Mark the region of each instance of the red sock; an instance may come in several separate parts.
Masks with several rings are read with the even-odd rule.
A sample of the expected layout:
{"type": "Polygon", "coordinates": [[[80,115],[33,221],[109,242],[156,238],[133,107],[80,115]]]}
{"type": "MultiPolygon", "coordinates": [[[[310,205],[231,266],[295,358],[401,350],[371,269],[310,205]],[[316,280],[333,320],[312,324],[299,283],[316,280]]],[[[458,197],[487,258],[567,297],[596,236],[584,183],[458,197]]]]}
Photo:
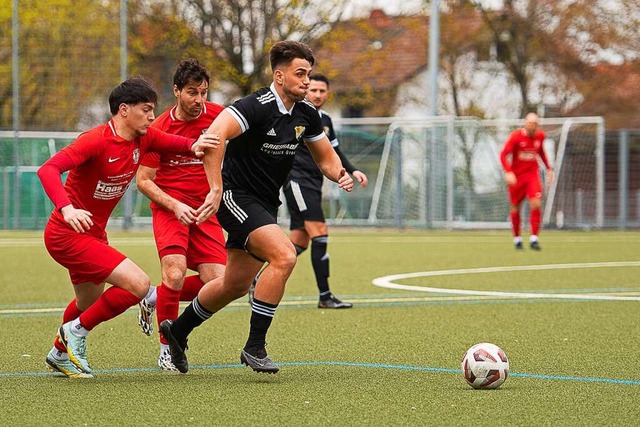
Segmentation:
{"type": "Polygon", "coordinates": [[[126,290],[113,286],[108,289],[86,310],[80,316],[80,322],[85,329],[91,330],[101,323],[115,317],[124,312],[131,307],[139,303],[142,299],[126,290]]]}
{"type": "Polygon", "coordinates": [[[511,211],[510,215],[512,226],[513,233],[514,237],[516,237],[520,236],[520,224],[521,220],[519,211],[511,211]]]}
{"type": "Polygon", "coordinates": [[[532,235],[536,235],[537,236],[539,231],[541,218],[541,211],[538,207],[538,209],[532,209],[530,213],[531,233],[532,235]]]}
{"type": "MultiPolygon", "coordinates": [[[[75,298],[71,302],[64,311],[62,321],[63,324],[73,320],[79,317],[82,312],[77,306],[75,298]]],[[[56,337],[54,344],[55,348],[63,352],[67,352],[66,348],[62,342],[56,337]]]]}
{"type": "MultiPolygon", "coordinates": [[[[180,295],[180,291],[169,287],[163,283],[156,288],[157,297],[156,302],[156,313],[158,326],[166,319],[175,320],[178,316],[180,295]]],[[[160,342],[164,344],[168,343],[161,332],[160,335],[160,342]]]]}
{"type": "Polygon", "coordinates": [[[180,301],[191,301],[197,296],[199,291],[204,285],[204,284],[201,280],[199,275],[191,275],[184,278],[184,281],[180,296],[180,301]]]}

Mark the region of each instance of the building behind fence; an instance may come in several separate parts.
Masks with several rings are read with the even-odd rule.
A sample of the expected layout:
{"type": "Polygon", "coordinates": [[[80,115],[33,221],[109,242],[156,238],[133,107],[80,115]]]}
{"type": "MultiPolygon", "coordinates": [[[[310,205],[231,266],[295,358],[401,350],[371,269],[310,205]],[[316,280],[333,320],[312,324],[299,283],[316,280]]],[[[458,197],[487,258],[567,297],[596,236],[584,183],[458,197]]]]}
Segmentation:
{"type": "MultiPolygon", "coordinates": [[[[394,118],[376,118],[335,120],[341,147],[358,167],[368,174],[371,184],[365,189],[357,188],[350,194],[338,191],[334,183],[325,182],[325,211],[329,223],[335,225],[464,229],[477,228],[509,228],[509,202],[498,155],[509,133],[523,124],[521,120],[481,120],[470,118],[437,117],[423,120],[405,120],[394,118]]],[[[545,189],[543,221],[547,228],[589,229],[594,228],[640,228],[640,131],[605,132],[603,120],[597,117],[540,119],[547,136],[544,146],[556,172],[556,180],[545,189]]],[[[74,140],[78,133],[54,132],[19,132],[0,132],[0,226],[4,229],[43,229],[52,207],[36,176],[37,168],[53,154],[74,140]]],[[[147,199],[136,190],[134,183],[114,212],[110,227],[150,227],[151,217],[147,199]]],[[[280,221],[287,223],[286,209],[280,209],[280,221]]]]}

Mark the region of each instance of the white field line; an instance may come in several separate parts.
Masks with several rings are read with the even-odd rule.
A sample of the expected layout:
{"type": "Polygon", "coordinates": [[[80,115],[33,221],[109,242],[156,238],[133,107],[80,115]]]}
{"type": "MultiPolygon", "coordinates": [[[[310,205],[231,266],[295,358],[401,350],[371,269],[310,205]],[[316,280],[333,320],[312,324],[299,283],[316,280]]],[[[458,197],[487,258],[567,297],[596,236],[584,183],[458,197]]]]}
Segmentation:
{"type": "Polygon", "coordinates": [[[629,296],[580,293],[570,294],[544,293],[487,291],[441,288],[405,285],[393,282],[397,280],[420,277],[430,277],[451,275],[474,274],[516,271],[533,271],[566,269],[636,267],[640,266],[640,261],[622,262],[578,263],[494,267],[463,269],[445,270],[399,274],[386,276],[374,279],[371,284],[379,287],[391,289],[456,295],[460,295],[511,298],[554,299],[589,300],[634,301],[640,301],[640,296],[629,296]]]}

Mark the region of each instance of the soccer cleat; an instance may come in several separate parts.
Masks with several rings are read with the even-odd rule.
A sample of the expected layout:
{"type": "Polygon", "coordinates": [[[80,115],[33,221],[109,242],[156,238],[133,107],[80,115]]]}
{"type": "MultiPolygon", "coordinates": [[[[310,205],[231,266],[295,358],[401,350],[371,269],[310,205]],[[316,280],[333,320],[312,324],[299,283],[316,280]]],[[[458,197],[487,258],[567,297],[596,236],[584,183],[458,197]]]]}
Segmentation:
{"type": "Polygon", "coordinates": [[[86,336],[76,336],[71,330],[71,322],[67,322],[60,327],[58,335],[61,341],[65,346],[71,362],[80,370],[90,375],[91,371],[87,358],[86,349],[86,336]]]}
{"type": "Polygon", "coordinates": [[[264,373],[269,373],[274,374],[279,371],[279,366],[272,361],[268,356],[265,349],[263,348],[258,351],[256,356],[252,355],[243,349],[240,356],[241,363],[247,366],[252,368],[255,372],[264,373]]]}
{"type": "Polygon", "coordinates": [[[188,373],[188,361],[185,352],[188,347],[187,344],[187,340],[181,343],[173,336],[171,329],[173,322],[170,320],[164,320],[160,325],[160,329],[164,337],[168,341],[172,363],[179,372],[184,373],[188,373]]]}
{"type": "Polygon", "coordinates": [[[515,243],[515,249],[520,250],[524,249],[523,248],[523,245],[521,241],[515,243]]]}
{"type": "Polygon", "coordinates": [[[337,309],[345,309],[354,307],[352,303],[344,302],[340,300],[332,294],[331,294],[328,299],[324,300],[319,300],[318,304],[318,308],[337,309]]]}
{"type": "Polygon", "coordinates": [[[153,331],[153,315],[155,311],[155,305],[148,304],[144,297],[139,303],[138,322],[143,332],[148,336],[152,335],[153,331]]]}
{"type": "Polygon", "coordinates": [[[533,250],[540,251],[541,249],[541,248],[538,241],[534,241],[530,243],[530,248],[533,250]]]}
{"type": "Polygon", "coordinates": [[[51,350],[49,354],[46,356],[45,361],[47,369],[52,372],[57,372],[61,373],[70,378],[93,378],[93,375],[85,372],[81,370],[72,362],[68,359],[64,360],[60,360],[54,357],[54,350],[51,350]]]}
{"type": "Polygon", "coordinates": [[[166,349],[160,353],[158,360],[158,366],[164,371],[175,371],[177,372],[178,370],[172,361],[171,356],[170,350],[166,349]]]}

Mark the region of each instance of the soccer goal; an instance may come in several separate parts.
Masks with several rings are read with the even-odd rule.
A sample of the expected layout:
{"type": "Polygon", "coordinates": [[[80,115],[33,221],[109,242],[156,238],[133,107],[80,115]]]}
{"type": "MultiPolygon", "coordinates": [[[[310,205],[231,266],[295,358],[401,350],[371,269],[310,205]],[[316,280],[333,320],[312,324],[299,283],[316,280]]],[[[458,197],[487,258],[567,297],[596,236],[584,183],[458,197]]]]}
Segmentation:
{"type": "MultiPolygon", "coordinates": [[[[368,217],[368,224],[400,227],[413,226],[436,228],[510,228],[508,196],[499,159],[499,153],[510,132],[522,126],[522,120],[481,120],[470,118],[437,117],[426,120],[392,120],[388,125],[375,179],[368,217]]],[[[604,121],[601,117],[541,118],[541,125],[547,136],[543,146],[548,158],[554,167],[556,178],[545,189],[543,220],[545,225],[553,227],[588,228],[602,226],[604,199],[604,121]]],[[[356,119],[341,121],[342,129],[365,126],[356,119]]],[[[545,173],[542,167],[541,174],[545,180],[545,173]]]]}

